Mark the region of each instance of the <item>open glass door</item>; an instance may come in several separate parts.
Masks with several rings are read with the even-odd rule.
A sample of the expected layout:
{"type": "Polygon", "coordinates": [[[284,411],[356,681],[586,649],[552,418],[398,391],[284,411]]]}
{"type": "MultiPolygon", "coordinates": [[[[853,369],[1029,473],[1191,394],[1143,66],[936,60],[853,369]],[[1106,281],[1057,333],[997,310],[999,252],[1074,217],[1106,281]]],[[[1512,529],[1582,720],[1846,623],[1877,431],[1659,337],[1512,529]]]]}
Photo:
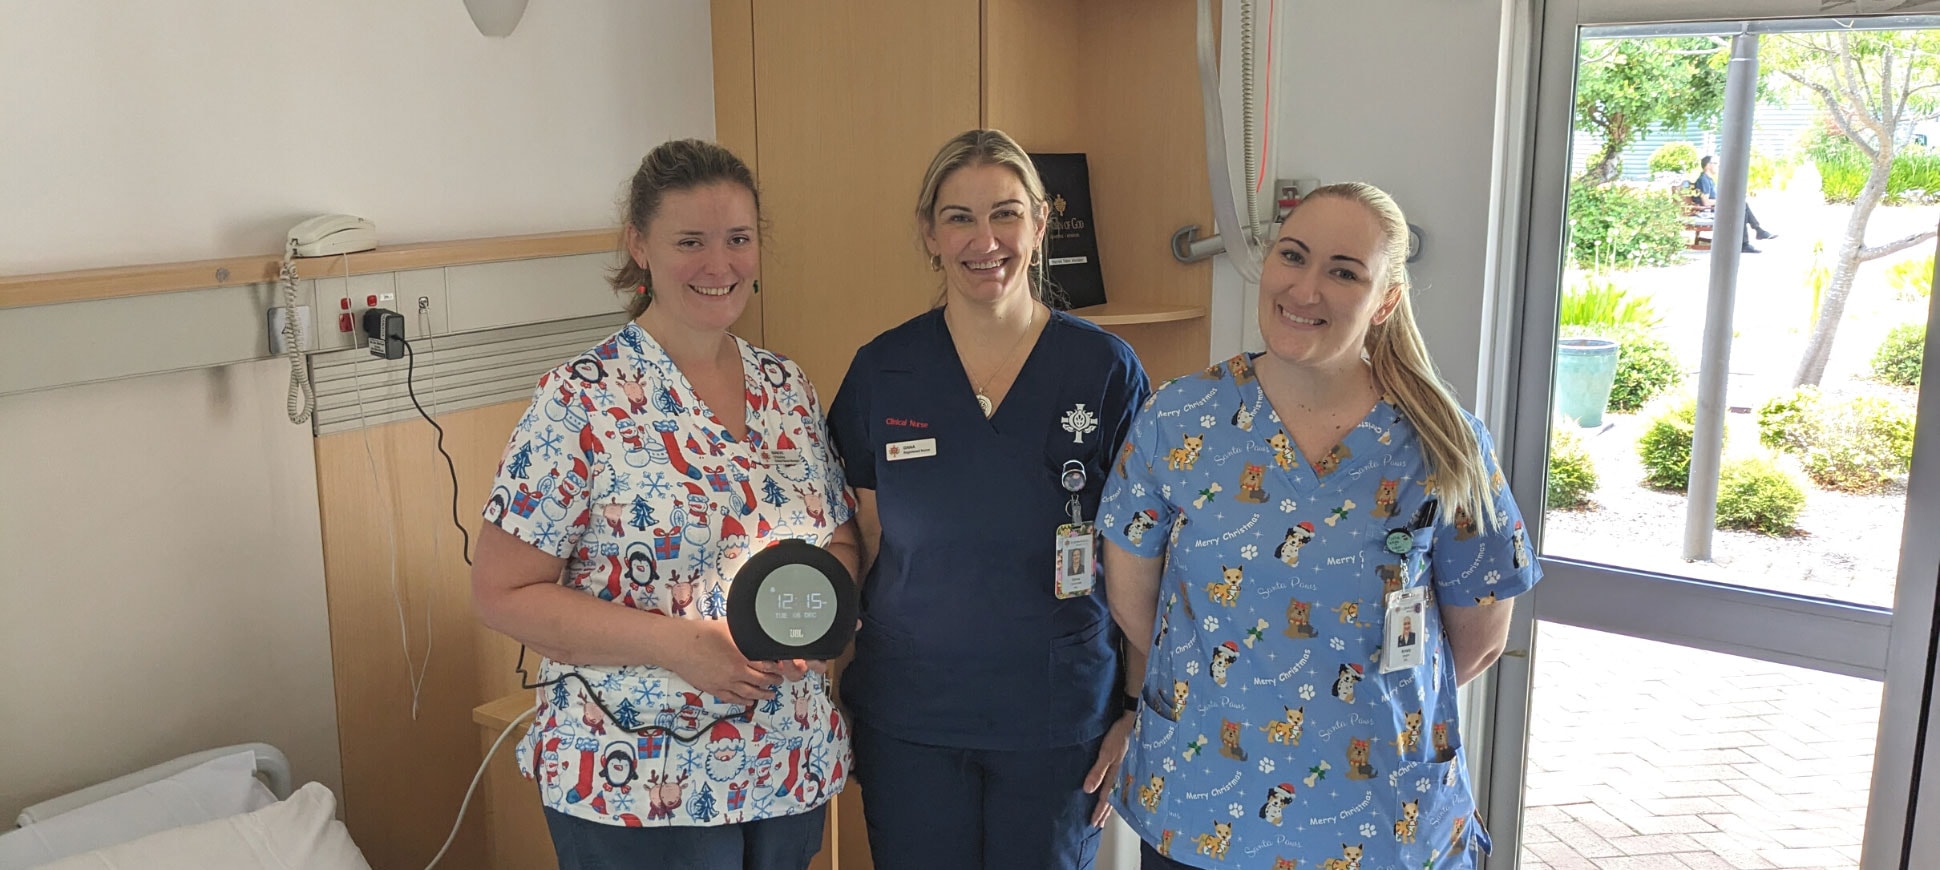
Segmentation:
{"type": "Polygon", "coordinates": [[[1906,853],[1940,563],[1940,421],[1918,387],[1929,330],[1940,187],[1913,189],[1909,173],[1940,167],[1940,129],[1927,144],[1926,126],[1940,108],[1940,19],[1918,16],[1775,20],[1751,17],[1786,3],[1556,0],[1532,27],[1539,37],[1519,327],[1514,329],[1512,472],[1538,538],[1545,574],[1498,673],[1489,801],[1495,868],[1899,868],[1906,853]],[[1738,98],[1728,113],[1727,80],[1733,68],[1758,70],[1738,98]],[[1651,20],[1702,13],[1699,24],[1651,20]]]}

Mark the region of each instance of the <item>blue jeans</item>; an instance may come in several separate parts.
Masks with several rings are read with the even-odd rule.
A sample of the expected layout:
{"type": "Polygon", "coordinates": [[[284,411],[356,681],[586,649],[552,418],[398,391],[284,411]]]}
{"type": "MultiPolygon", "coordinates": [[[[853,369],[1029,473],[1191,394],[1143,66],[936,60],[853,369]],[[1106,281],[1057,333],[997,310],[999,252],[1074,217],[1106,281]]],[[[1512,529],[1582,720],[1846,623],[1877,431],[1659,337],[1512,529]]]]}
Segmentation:
{"type": "Polygon", "coordinates": [[[711,826],[624,827],[591,821],[545,809],[545,815],[561,870],[631,870],[635,868],[660,867],[699,870],[804,870],[822,847],[827,804],[805,813],[738,824],[711,826]]]}

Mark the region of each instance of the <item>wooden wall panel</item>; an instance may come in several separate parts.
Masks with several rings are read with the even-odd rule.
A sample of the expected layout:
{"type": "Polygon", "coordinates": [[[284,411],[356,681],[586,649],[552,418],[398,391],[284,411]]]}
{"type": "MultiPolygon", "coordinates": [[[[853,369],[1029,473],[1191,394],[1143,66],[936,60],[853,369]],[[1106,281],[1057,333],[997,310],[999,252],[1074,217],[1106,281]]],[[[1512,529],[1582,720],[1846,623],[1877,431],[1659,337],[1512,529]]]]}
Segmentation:
{"type": "MultiPolygon", "coordinates": [[[[759,174],[758,159],[753,47],[752,0],[712,0],[710,12],[714,79],[715,141],[731,150],[759,174]]],[[[752,297],[742,315],[731,327],[731,331],[753,344],[764,345],[764,299],[757,295],[752,297]]]]}
{"type": "MultiPolygon", "coordinates": [[[[1174,0],[1082,0],[1085,46],[1078,87],[1083,95],[1085,131],[1106,293],[1113,302],[1153,302],[1206,306],[1211,296],[1211,261],[1183,265],[1170,256],[1169,239],[1178,228],[1195,223],[1208,233],[1213,225],[1204,143],[1204,130],[1196,56],[1195,5],[1174,0]]],[[[1203,367],[1207,361],[1210,322],[1202,318],[1161,326],[1113,328],[1130,341],[1155,379],[1203,367]]]]}
{"type": "Polygon", "coordinates": [[[1078,0],[985,0],[982,48],[983,125],[1006,131],[1030,152],[1085,152],[1089,143],[1084,109],[1089,97],[1080,88],[1080,71],[1094,60],[1087,55],[1081,4],[1078,0]]]}
{"type": "Polygon", "coordinates": [[[974,0],[856,0],[837,4],[776,0],[754,0],[755,84],[759,109],[758,152],[766,213],[773,227],[764,252],[764,330],[768,346],[799,361],[826,401],[832,398],[856,348],[882,331],[928,308],[940,293],[940,277],[928,270],[911,215],[923,173],[935,149],[953,135],[978,126],[980,113],[979,3],[974,0]]]}
{"type": "MultiPolygon", "coordinates": [[[[465,790],[482,757],[472,707],[517,688],[513,667],[518,645],[482,627],[474,615],[461,537],[451,520],[451,483],[431,427],[419,419],[319,437],[315,444],[326,581],[343,771],[344,819],[375,870],[414,870],[428,862],[448,833],[465,790]],[[399,622],[401,601],[413,670],[425,665],[427,643],[431,652],[415,721],[399,622]],[[397,599],[393,598],[387,521],[396,535],[397,599]]],[[[480,509],[510,432],[526,405],[521,401],[440,415],[459,480],[458,514],[475,538],[480,509]]],[[[486,867],[481,826],[474,819],[460,833],[443,866],[486,867]]]]}

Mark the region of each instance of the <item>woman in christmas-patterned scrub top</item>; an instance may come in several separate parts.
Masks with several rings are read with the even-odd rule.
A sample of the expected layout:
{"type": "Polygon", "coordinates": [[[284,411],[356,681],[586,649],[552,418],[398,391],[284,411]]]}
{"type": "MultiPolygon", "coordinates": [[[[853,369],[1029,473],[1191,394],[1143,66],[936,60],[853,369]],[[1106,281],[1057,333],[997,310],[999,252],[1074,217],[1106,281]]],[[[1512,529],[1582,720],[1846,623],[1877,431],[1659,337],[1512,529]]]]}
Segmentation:
{"type": "Polygon", "coordinates": [[[743,162],[713,143],[683,139],[650,152],[632,181],[624,232],[627,259],[613,283],[634,294],[630,322],[609,339],[542,377],[530,408],[512,435],[487,507],[473,574],[477,607],[486,623],[544,654],[538,713],[516,756],[527,775],[537,779],[561,869],[635,866],[799,870],[821,849],[825,802],[842,786],[851,762],[846,726],[831,704],[821,663],[749,662],[728,635],[724,603],[733,576],[753,553],[780,539],[798,538],[829,548],[854,572],[857,555],[852,496],[843,482],[814,390],[797,365],[727,333],[757,288],[759,211],[752,175],[743,162]]]}
{"type": "Polygon", "coordinates": [[[1461,752],[1455,688],[1494,662],[1505,643],[1513,597],[1538,580],[1515,504],[1498,473],[1487,431],[1456,404],[1435,373],[1412,319],[1405,268],[1406,222],[1390,197],[1369,185],[1320,187],[1281,224],[1262,270],[1259,319],[1267,352],[1241,356],[1161,387],[1135,421],[1100,504],[1108,601],[1126,636],[1142,703],[1116,798],[1121,813],[1143,839],[1146,868],[1472,868],[1485,845],[1461,752]]]}

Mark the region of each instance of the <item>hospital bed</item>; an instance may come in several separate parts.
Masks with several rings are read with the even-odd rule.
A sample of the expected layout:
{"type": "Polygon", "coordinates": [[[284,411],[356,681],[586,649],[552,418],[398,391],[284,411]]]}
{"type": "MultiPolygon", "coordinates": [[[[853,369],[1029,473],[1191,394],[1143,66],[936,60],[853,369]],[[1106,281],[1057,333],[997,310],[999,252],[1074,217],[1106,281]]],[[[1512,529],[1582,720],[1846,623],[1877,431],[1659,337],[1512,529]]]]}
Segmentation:
{"type": "Polygon", "coordinates": [[[336,816],[336,798],[325,786],[312,782],[294,790],[285,754],[268,744],[255,743],[217,748],[187,755],[27,807],[18,817],[15,828],[0,835],[0,870],[135,870],[256,870],[262,868],[317,870],[369,870],[369,866],[336,816]]]}

